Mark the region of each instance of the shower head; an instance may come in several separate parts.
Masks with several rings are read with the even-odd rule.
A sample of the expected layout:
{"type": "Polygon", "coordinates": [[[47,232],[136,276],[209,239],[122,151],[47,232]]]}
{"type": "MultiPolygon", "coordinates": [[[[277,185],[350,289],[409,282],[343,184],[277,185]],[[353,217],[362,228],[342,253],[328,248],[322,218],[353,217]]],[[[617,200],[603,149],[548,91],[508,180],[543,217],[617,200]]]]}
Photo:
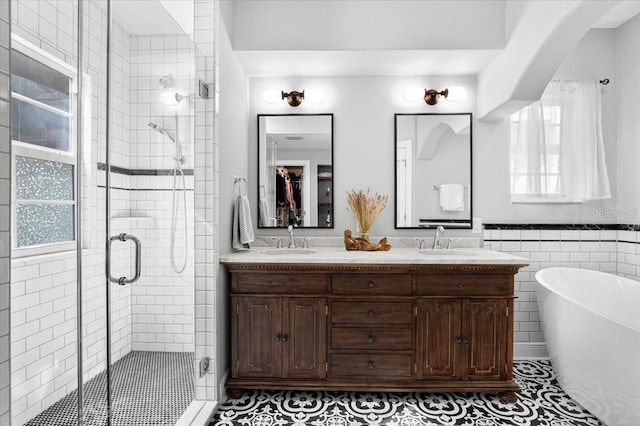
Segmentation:
{"type": "Polygon", "coordinates": [[[166,135],[175,144],[177,143],[175,137],[168,131],[164,129],[164,128],[153,122],[149,122],[148,125],[150,128],[160,133],[161,134],[166,135]]]}

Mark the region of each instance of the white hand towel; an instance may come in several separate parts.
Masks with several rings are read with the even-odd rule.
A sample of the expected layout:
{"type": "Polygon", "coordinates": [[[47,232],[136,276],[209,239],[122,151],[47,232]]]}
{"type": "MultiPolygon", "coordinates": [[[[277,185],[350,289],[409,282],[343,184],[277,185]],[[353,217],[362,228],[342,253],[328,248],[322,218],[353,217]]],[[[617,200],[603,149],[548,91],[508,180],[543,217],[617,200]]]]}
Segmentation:
{"type": "Polygon", "coordinates": [[[464,186],[461,184],[441,184],[439,191],[440,204],[443,211],[464,211],[464,186]]]}
{"type": "Polygon", "coordinates": [[[249,248],[249,244],[255,240],[252,224],[249,201],[247,196],[239,195],[234,204],[232,238],[232,247],[237,250],[249,248]]]}

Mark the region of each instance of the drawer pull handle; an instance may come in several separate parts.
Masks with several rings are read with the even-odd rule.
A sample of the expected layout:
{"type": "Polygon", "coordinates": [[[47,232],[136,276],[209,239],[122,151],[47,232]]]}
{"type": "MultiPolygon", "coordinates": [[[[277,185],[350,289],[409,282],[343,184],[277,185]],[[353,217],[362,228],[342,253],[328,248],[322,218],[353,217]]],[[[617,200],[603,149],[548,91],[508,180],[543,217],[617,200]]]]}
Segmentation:
{"type": "Polygon", "coordinates": [[[368,343],[374,343],[375,341],[374,337],[373,336],[369,336],[368,339],[368,343]]]}
{"type": "Polygon", "coordinates": [[[369,310],[368,312],[368,316],[371,318],[373,318],[375,314],[373,310],[369,310]]]}
{"type": "Polygon", "coordinates": [[[278,335],[274,338],[276,339],[274,340],[279,342],[281,339],[281,335],[278,335]]]}
{"type": "Polygon", "coordinates": [[[464,282],[462,281],[459,282],[459,287],[462,288],[465,286],[464,282]]]}
{"type": "Polygon", "coordinates": [[[462,339],[460,337],[456,337],[455,339],[455,343],[457,344],[461,344],[462,343],[462,339]]]}
{"type": "Polygon", "coordinates": [[[282,338],[282,340],[283,342],[287,342],[288,340],[288,335],[284,335],[282,338]]]}
{"type": "Polygon", "coordinates": [[[368,284],[368,288],[370,288],[370,289],[375,287],[375,283],[373,281],[369,281],[368,284]]]}
{"type": "Polygon", "coordinates": [[[370,369],[374,369],[374,364],[373,362],[369,362],[368,364],[368,368],[370,369]]]}
{"type": "Polygon", "coordinates": [[[464,344],[469,344],[470,342],[468,338],[464,338],[463,341],[464,344]]]}

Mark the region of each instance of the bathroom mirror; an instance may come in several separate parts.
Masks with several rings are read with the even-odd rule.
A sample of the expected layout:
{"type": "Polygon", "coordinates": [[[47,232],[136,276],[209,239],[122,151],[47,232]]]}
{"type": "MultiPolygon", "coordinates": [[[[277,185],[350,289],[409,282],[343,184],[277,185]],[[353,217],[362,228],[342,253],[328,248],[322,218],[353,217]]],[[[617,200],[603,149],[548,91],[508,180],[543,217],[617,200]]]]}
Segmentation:
{"type": "Polygon", "coordinates": [[[258,115],[258,223],[260,228],[289,226],[319,228],[333,228],[333,114],[287,114],[283,115],[258,115]]]}
{"type": "Polygon", "coordinates": [[[395,228],[430,228],[441,225],[447,228],[470,228],[472,216],[472,160],[471,155],[472,133],[472,113],[440,114],[403,114],[397,113],[395,119],[395,228]]]}

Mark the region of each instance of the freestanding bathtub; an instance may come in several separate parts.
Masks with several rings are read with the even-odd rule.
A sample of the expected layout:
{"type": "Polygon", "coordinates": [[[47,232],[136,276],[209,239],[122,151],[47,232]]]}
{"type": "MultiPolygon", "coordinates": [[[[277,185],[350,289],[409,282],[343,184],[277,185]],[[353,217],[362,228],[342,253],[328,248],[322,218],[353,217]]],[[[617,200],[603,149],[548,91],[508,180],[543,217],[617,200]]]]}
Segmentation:
{"type": "Polygon", "coordinates": [[[547,268],[536,273],[536,280],[541,284],[537,289],[538,305],[548,350],[560,385],[573,399],[609,426],[640,426],[640,283],[629,279],[601,272],[571,268],[547,268]]]}

